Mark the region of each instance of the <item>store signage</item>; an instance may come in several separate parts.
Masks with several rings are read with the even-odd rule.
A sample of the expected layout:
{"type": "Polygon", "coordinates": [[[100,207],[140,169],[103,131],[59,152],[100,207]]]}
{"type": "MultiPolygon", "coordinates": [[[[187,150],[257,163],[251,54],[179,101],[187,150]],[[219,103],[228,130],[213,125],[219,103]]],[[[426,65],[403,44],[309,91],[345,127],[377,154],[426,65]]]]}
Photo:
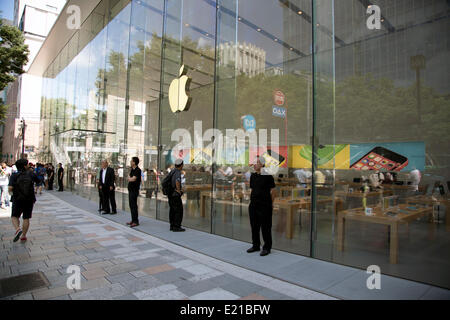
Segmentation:
{"type": "Polygon", "coordinates": [[[256,121],[253,115],[247,115],[242,117],[243,123],[243,127],[245,131],[250,132],[254,131],[256,127],[256,121]]]}
{"type": "Polygon", "coordinates": [[[272,106],[272,115],[278,117],[285,118],[286,116],[286,108],[282,107],[274,106],[272,106]]]}
{"type": "Polygon", "coordinates": [[[285,96],[282,91],[276,90],[273,95],[273,98],[275,105],[280,106],[284,105],[285,101],[285,96]]]}
{"type": "Polygon", "coordinates": [[[190,105],[191,99],[189,96],[189,87],[191,79],[186,74],[187,71],[184,65],[182,65],[179,71],[179,78],[174,79],[171,83],[169,89],[169,102],[171,110],[175,113],[188,110],[190,105]]]}

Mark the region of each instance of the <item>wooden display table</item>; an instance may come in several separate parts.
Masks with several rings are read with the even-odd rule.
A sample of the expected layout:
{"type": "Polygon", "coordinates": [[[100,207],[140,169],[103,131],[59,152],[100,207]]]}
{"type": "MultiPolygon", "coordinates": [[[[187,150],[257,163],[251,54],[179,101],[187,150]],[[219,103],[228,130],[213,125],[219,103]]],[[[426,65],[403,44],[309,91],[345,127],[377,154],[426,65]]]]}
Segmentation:
{"type": "Polygon", "coordinates": [[[385,214],[380,207],[373,208],[373,216],[366,216],[363,208],[359,208],[348,210],[338,212],[338,231],[337,248],[340,252],[344,250],[345,234],[345,222],[349,220],[380,224],[389,226],[390,230],[390,263],[395,264],[398,262],[398,232],[399,224],[414,221],[420,217],[428,215],[430,219],[430,224],[431,230],[434,234],[434,224],[432,220],[432,207],[418,208],[415,210],[408,210],[407,208],[412,206],[407,204],[399,204],[398,209],[392,208],[385,209],[385,212],[395,212],[397,216],[390,216],[385,214]]]}
{"type": "Polygon", "coordinates": [[[450,204],[450,198],[446,198],[441,196],[436,196],[436,197],[424,195],[420,195],[416,196],[413,196],[405,199],[407,203],[411,205],[415,204],[426,205],[444,205],[446,209],[445,214],[445,219],[446,231],[450,231],[450,218],[449,216],[450,212],[449,208],[450,204]]]}

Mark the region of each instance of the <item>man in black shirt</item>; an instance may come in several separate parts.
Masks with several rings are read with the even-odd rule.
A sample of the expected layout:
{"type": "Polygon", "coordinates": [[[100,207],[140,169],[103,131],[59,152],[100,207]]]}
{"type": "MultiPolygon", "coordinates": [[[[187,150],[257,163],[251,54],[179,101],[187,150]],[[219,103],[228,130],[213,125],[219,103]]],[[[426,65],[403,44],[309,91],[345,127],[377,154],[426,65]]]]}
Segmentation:
{"type": "Polygon", "coordinates": [[[250,180],[251,196],[249,207],[249,213],[252,235],[252,240],[253,246],[246,252],[251,253],[260,250],[260,231],[261,229],[264,242],[264,246],[260,253],[261,257],[269,254],[272,246],[272,238],[271,233],[272,221],[273,201],[276,195],[273,175],[261,174],[261,170],[265,164],[265,159],[259,156],[257,162],[254,166],[256,172],[251,174],[250,180]]]}
{"type": "Polygon", "coordinates": [[[9,183],[9,192],[12,193],[12,207],[11,216],[12,223],[16,231],[15,230],[14,242],[18,241],[21,235],[20,241],[27,241],[26,235],[29,229],[30,224],[29,219],[31,219],[33,207],[36,200],[34,190],[34,183],[38,183],[40,181],[36,175],[28,169],[28,160],[24,159],[19,159],[15,164],[18,172],[12,174],[9,183]],[[23,231],[20,227],[20,218],[23,213],[23,231]]]}
{"type": "Polygon", "coordinates": [[[62,192],[63,190],[63,184],[64,170],[62,166],[62,163],[59,163],[59,168],[57,172],[58,184],[59,188],[58,191],[62,192]]]}
{"type": "Polygon", "coordinates": [[[135,227],[139,225],[137,199],[139,194],[139,190],[141,182],[141,170],[138,166],[139,162],[139,157],[133,157],[130,164],[131,165],[131,169],[128,180],[128,184],[129,204],[131,212],[131,216],[132,220],[126,224],[131,227],[135,227]]]}
{"type": "Polygon", "coordinates": [[[172,187],[174,191],[173,193],[168,195],[169,205],[170,209],[169,214],[170,227],[170,231],[179,232],[186,231],[181,226],[183,215],[183,206],[181,197],[183,193],[182,190],[181,175],[181,171],[183,168],[183,160],[178,158],[175,162],[175,166],[173,174],[171,171],[171,179],[172,187]]]}

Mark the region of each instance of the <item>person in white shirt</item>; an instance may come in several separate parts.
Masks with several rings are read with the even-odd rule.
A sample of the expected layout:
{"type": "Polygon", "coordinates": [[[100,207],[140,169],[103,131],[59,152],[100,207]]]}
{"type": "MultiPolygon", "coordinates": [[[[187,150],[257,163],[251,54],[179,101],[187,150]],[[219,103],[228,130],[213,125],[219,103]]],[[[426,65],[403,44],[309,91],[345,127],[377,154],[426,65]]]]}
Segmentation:
{"type": "Polygon", "coordinates": [[[384,174],[377,170],[375,173],[369,175],[370,186],[373,188],[379,188],[381,187],[381,183],[384,181],[384,174]]]}
{"type": "Polygon", "coordinates": [[[7,208],[10,204],[8,192],[9,177],[11,176],[11,172],[8,169],[5,162],[1,162],[0,173],[0,193],[1,191],[0,198],[0,204],[1,208],[5,209],[5,205],[7,208]]]}
{"type": "Polygon", "coordinates": [[[421,174],[419,170],[415,168],[410,172],[409,176],[411,181],[411,185],[412,191],[418,192],[416,191],[420,190],[418,188],[421,178],[421,174]]]}
{"type": "Polygon", "coordinates": [[[314,172],[314,176],[315,180],[317,186],[323,186],[325,183],[326,178],[323,172],[319,170],[317,170],[314,172]]]}
{"type": "Polygon", "coordinates": [[[299,186],[306,187],[307,187],[307,184],[312,176],[312,175],[311,171],[304,169],[298,169],[292,172],[295,175],[299,182],[299,186]]]}

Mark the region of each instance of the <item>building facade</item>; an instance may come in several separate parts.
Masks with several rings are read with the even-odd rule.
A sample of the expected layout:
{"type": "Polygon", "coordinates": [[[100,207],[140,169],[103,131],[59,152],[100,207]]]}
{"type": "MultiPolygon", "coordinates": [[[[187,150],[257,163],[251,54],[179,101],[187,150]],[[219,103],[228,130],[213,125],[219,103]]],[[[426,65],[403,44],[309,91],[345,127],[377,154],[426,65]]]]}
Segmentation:
{"type": "Polygon", "coordinates": [[[97,1],[68,1],[66,8],[72,5],[80,7],[80,28],[69,28],[67,23],[75,16],[63,10],[30,69],[30,73],[43,77],[39,158],[42,162],[61,162],[66,167],[68,188],[73,192],[97,201],[96,177],[102,159],[107,159],[117,174],[119,207],[128,211],[126,181],[131,157],[138,156],[145,172],[139,200],[140,214],[168,221],[168,199],[157,190],[158,183],[177,157],[185,161],[184,226],[244,241],[251,242],[248,210],[249,196],[248,175],[258,155],[267,159],[266,172],[275,176],[278,194],[273,213],[273,248],[364,269],[376,264],[384,274],[450,288],[449,149],[450,79],[450,3],[444,0],[419,1],[307,0],[101,0],[97,1]],[[169,88],[181,80],[183,65],[190,80],[185,89],[191,104],[179,104],[169,97],[169,88]]]}
{"type": "MultiPolygon", "coordinates": [[[[36,161],[39,144],[40,106],[40,102],[42,87],[42,77],[24,73],[18,77],[14,83],[10,84],[7,90],[7,98],[6,103],[9,107],[5,124],[2,151],[3,160],[13,161],[20,158],[23,150],[32,162],[36,161]],[[25,140],[21,135],[21,131],[22,121],[25,121],[25,140]]],[[[24,67],[24,71],[28,70],[65,3],[65,0],[15,0],[14,5],[14,26],[17,26],[23,33],[25,41],[29,48],[30,52],[28,58],[28,63],[24,67]]]]}

